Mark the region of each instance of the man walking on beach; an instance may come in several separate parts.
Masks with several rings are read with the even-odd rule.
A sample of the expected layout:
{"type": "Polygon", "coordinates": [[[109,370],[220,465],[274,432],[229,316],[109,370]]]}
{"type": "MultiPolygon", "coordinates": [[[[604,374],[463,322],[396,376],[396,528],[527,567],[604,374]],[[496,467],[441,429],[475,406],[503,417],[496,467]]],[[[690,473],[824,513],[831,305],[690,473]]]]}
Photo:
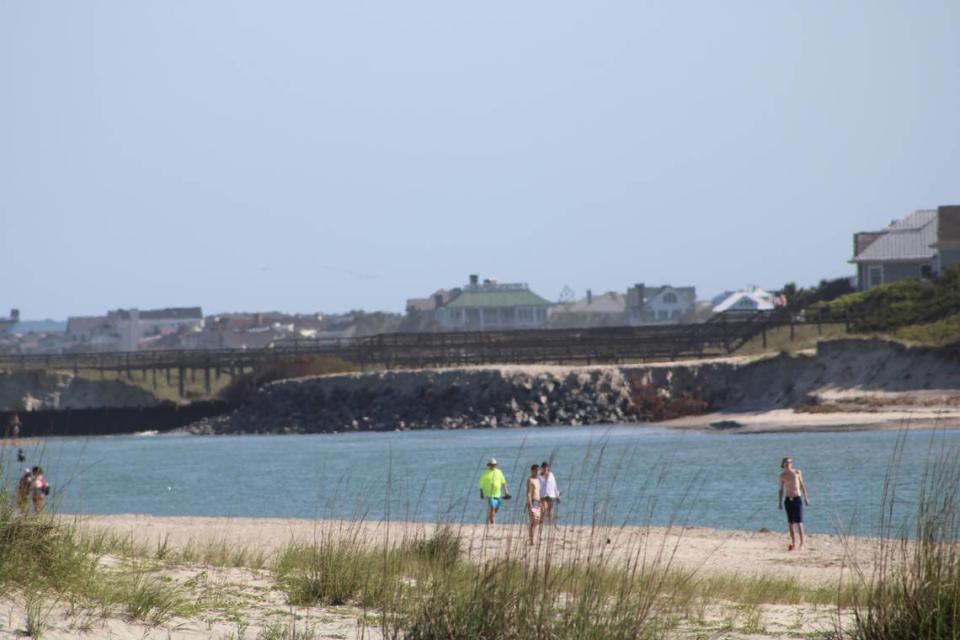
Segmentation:
{"type": "Polygon", "coordinates": [[[800,470],[793,468],[792,458],[786,456],[781,463],[782,472],[779,477],[779,489],[778,508],[786,510],[791,543],[788,548],[790,551],[802,549],[804,542],[803,505],[810,506],[805,483],[800,470]],[[799,536],[799,546],[797,542],[797,532],[799,536]]]}
{"type": "Polygon", "coordinates": [[[540,491],[541,483],[538,465],[532,465],[527,484],[526,499],[528,514],[530,522],[529,529],[529,546],[535,545],[535,536],[542,520],[541,499],[540,491]]]}
{"type": "Polygon", "coordinates": [[[488,512],[487,523],[492,525],[496,523],[496,516],[504,498],[509,496],[509,491],[506,480],[503,473],[497,466],[497,462],[495,458],[491,458],[487,465],[487,469],[482,474],[479,481],[480,494],[481,498],[486,500],[488,504],[488,512]]]}
{"type": "Polygon", "coordinates": [[[543,519],[552,522],[555,520],[555,514],[556,504],[559,500],[560,495],[558,489],[556,478],[550,469],[549,463],[545,461],[540,464],[540,498],[542,502],[542,513],[543,519]]]}

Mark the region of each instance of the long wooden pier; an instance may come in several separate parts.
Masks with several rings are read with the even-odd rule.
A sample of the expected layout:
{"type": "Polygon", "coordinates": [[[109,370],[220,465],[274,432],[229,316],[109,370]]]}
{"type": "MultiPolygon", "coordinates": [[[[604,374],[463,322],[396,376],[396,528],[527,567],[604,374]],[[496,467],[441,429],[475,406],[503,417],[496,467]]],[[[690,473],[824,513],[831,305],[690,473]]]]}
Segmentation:
{"type": "Polygon", "coordinates": [[[362,369],[444,367],[485,364],[514,364],[535,363],[584,364],[716,356],[730,354],[749,340],[774,327],[795,324],[795,318],[783,314],[752,314],[738,317],[720,318],[706,323],[579,329],[547,329],[503,331],[427,333],[394,333],[347,339],[281,341],[267,349],[176,350],[76,353],[41,355],[0,355],[0,369],[11,371],[77,371],[124,372],[130,377],[134,371],[165,375],[168,382],[176,374],[182,394],[184,372],[204,372],[206,386],[209,391],[211,375],[231,375],[280,363],[319,357],[337,358],[354,364],[362,369]]]}

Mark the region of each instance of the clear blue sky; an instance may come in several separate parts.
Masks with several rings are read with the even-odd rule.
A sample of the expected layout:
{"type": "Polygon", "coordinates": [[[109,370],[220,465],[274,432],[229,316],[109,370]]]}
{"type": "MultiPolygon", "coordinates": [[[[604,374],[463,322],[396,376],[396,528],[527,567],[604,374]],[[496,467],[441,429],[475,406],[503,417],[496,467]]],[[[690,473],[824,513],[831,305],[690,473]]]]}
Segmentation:
{"type": "Polygon", "coordinates": [[[461,284],[470,272],[526,283],[553,300],[565,284],[577,291],[623,290],[632,283],[695,285],[701,298],[750,283],[771,287],[848,274],[852,231],[880,227],[914,209],[960,202],[960,2],[936,2],[450,2],[247,2],[243,1],[39,2],[0,1],[0,312],[16,305],[28,319],[98,313],[110,308],[202,304],[206,312],[235,310],[338,311],[356,308],[402,310],[406,298],[461,284]]]}

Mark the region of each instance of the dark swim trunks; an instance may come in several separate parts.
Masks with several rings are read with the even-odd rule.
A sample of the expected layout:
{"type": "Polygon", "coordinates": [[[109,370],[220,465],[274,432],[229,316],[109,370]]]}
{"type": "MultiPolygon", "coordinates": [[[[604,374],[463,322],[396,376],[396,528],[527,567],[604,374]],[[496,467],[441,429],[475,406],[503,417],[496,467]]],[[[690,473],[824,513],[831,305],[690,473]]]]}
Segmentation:
{"type": "Polygon", "coordinates": [[[803,505],[802,498],[798,496],[799,497],[787,497],[784,501],[784,508],[786,512],[788,523],[793,524],[803,524],[803,505]]]}

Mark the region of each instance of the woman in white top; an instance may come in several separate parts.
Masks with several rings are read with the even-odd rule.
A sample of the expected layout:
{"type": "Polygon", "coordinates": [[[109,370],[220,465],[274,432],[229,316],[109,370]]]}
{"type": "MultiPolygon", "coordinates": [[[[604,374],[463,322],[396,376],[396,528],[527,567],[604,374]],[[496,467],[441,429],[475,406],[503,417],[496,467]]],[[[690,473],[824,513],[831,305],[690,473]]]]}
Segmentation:
{"type": "Polygon", "coordinates": [[[545,461],[540,466],[540,494],[543,507],[543,517],[551,522],[555,521],[555,509],[560,497],[556,479],[550,468],[549,463],[545,461]]]}

